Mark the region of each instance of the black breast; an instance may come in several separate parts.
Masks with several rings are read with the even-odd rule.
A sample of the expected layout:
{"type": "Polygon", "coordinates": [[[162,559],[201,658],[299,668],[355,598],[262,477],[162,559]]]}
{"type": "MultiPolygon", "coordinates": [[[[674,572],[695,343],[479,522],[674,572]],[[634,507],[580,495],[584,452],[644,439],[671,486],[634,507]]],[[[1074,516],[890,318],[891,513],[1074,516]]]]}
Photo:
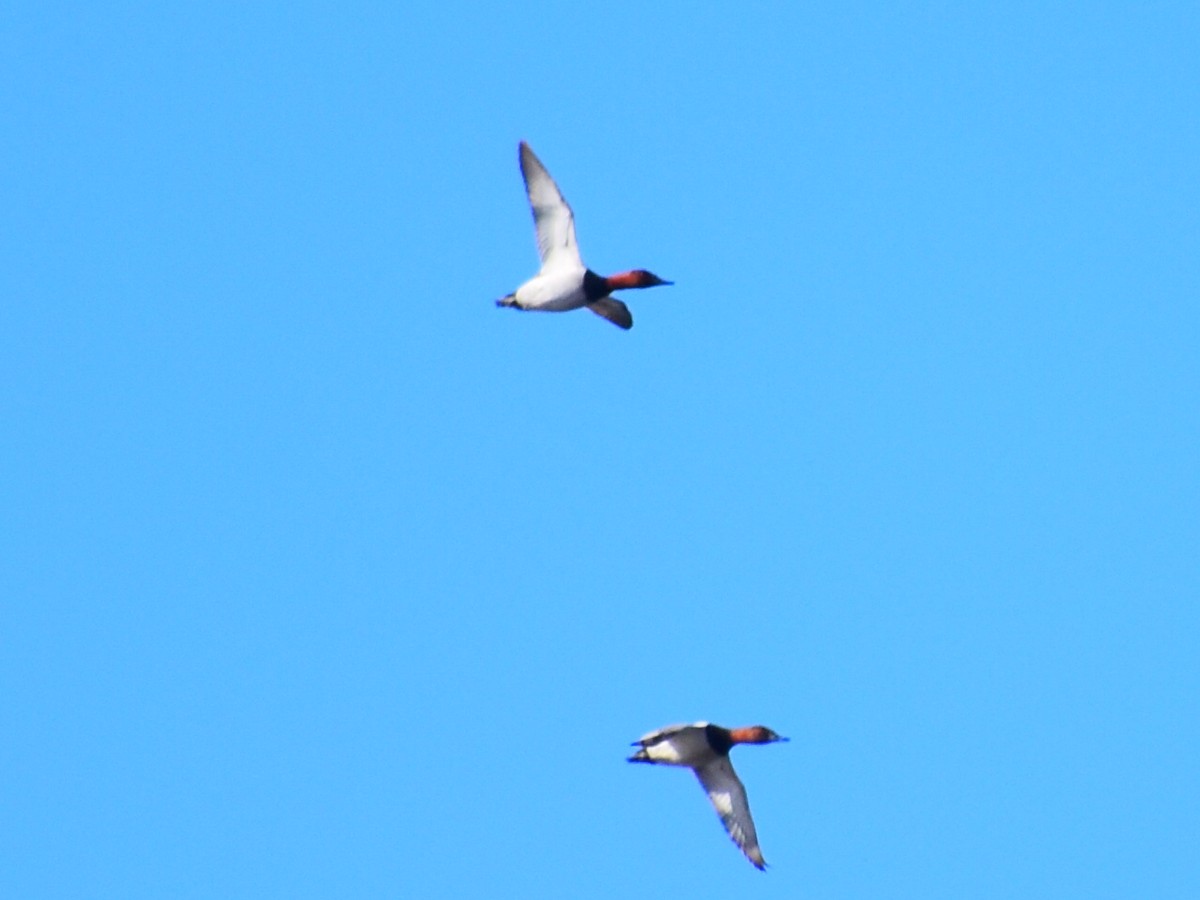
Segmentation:
{"type": "Polygon", "coordinates": [[[733,743],[730,731],[717,725],[709,724],[705,728],[706,739],[713,751],[719,755],[727,755],[733,745],[733,743]]]}
{"type": "Polygon", "coordinates": [[[610,292],[605,278],[588,269],[585,273],[583,281],[583,287],[586,298],[589,302],[600,299],[608,295],[610,292]]]}

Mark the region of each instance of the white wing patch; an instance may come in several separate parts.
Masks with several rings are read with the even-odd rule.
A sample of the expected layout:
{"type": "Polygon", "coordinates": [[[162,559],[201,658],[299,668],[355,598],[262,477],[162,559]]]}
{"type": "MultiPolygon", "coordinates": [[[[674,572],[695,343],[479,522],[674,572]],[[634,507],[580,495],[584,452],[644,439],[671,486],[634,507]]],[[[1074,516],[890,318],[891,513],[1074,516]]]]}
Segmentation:
{"type": "Polygon", "coordinates": [[[519,151],[520,165],[534,219],[538,249],[542,264],[541,272],[563,267],[583,267],[576,240],[573,213],[549,173],[526,143],[521,142],[519,151]]]}
{"type": "Polygon", "coordinates": [[[729,835],[751,862],[759,869],[765,869],[765,862],[759,846],[744,787],[734,770],[728,756],[720,756],[701,768],[696,769],[696,774],[729,835]]]}

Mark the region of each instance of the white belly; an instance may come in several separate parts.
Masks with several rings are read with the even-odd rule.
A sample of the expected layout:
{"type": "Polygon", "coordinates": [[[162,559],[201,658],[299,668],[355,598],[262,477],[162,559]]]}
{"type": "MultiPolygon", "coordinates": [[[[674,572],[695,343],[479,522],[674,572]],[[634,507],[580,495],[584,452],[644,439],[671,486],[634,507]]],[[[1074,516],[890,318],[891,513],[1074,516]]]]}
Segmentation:
{"type": "Polygon", "coordinates": [[[524,309],[550,311],[566,311],[583,307],[587,301],[583,288],[583,275],[585,270],[581,268],[539,274],[519,287],[514,297],[519,307],[524,309]]]}

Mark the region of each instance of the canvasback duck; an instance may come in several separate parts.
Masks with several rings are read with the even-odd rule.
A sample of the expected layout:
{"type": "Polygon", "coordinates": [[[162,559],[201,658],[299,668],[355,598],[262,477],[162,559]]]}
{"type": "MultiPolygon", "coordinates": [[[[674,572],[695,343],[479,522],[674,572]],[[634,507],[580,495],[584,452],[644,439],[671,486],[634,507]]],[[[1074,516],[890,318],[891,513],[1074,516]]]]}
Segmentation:
{"type": "Polygon", "coordinates": [[[631,313],[624,303],[611,295],[612,290],[650,287],[673,284],[645,270],[632,270],[605,277],[590,270],[582,262],[576,239],[573,213],[552,178],[526,142],[519,143],[519,161],[534,219],[537,243],[542,265],[537,275],[523,284],[514,292],[496,301],[497,306],[540,311],[570,311],[584,306],[627,331],[633,324],[631,313]]]}
{"type": "Polygon", "coordinates": [[[672,725],[647,734],[632,744],[640,749],[627,759],[631,762],[684,766],[693,769],[731,838],[757,869],[765,870],[766,864],[759,845],[744,786],[733,769],[728,754],[733,745],[745,743],[761,744],[788,740],[762,725],[730,729],[704,722],[688,725],[672,725]]]}

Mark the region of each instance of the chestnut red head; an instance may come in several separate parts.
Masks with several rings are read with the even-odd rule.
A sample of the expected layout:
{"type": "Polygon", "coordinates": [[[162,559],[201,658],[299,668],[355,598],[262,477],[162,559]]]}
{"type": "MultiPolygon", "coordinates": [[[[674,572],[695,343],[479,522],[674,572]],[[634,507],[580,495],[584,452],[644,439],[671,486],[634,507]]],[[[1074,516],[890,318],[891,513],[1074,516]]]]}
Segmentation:
{"type": "Polygon", "coordinates": [[[610,290],[640,288],[645,288],[663,285],[670,285],[674,282],[665,280],[646,270],[639,269],[619,273],[609,276],[605,280],[610,290]]]}
{"type": "Polygon", "coordinates": [[[759,725],[733,729],[729,732],[734,743],[747,743],[762,744],[774,742],[783,742],[788,740],[767,727],[759,725]]]}

